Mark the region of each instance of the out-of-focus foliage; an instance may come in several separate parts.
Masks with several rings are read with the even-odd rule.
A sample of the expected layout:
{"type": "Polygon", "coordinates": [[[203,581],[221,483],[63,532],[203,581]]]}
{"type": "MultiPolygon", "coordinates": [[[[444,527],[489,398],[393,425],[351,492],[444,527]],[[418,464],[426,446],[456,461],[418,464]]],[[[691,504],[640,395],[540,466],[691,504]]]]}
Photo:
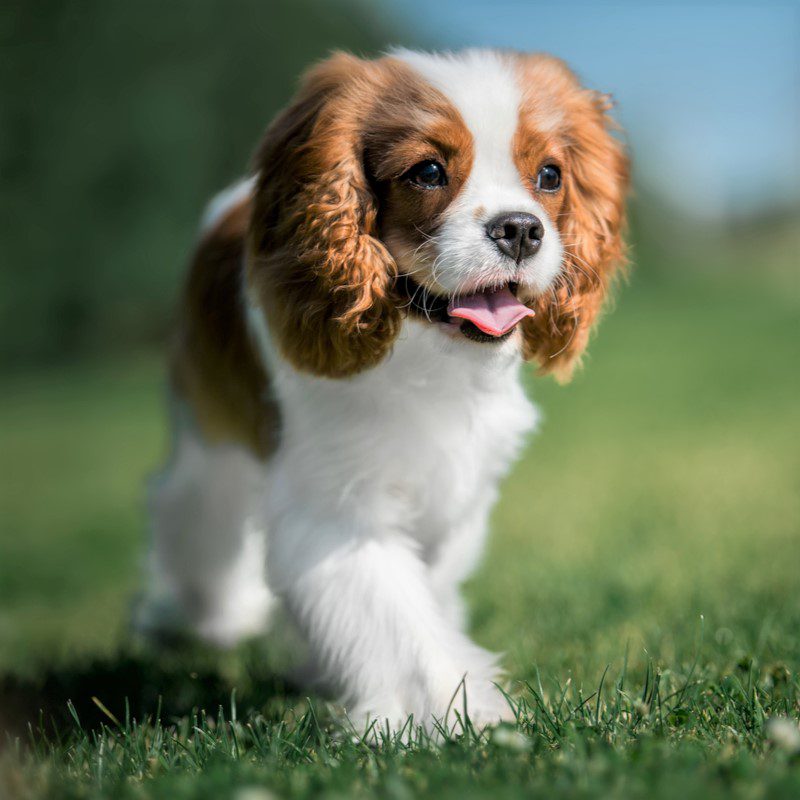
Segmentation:
{"type": "Polygon", "coordinates": [[[797,564],[798,392],[797,293],[745,272],[749,263],[791,269],[783,242],[764,239],[759,258],[737,261],[703,249],[673,263],[644,261],[592,343],[586,367],[567,388],[524,372],[544,415],[543,426],[504,485],[486,558],[468,589],[471,628],[480,644],[503,651],[515,692],[527,705],[517,727],[492,734],[489,744],[466,737],[441,749],[368,748],[325,727],[331,717],[307,715],[305,698],[288,690],[279,670],[288,641],[277,634],[235,653],[215,654],[204,648],[142,650],[128,635],[127,621],[146,545],[143,476],[157,465],[165,447],[162,353],[155,352],[18,371],[0,394],[0,507],[3,511],[0,540],[0,797],[50,800],[84,798],[370,797],[515,800],[519,798],[797,798],[800,766],[794,747],[800,696],[800,607],[797,564]],[[60,733],[47,739],[35,731],[41,708],[60,733]],[[238,726],[221,724],[238,705],[238,726]],[[271,794],[242,788],[267,785],[271,794]]]}
{"type": "Polygon", "coordinates": [[[397,22],[385,22],[376,6],[357,0],[335,3],[313,0],[16,0],[0,5],[0,262],[0,362],[59,357],[159,337],[167,326],[178,282],[201,208],[210,195],[243,173],[262,129],[290,95],[302,70],[334,48],[373,53],[399,34],[397,22]]]}
{"type": "MultiPolygon", "coordinates": [[[[0,7],[0,367],[45,361],[51,362],[99,351],[118,351],[164,339],[170,327],[177,292],[202,208],[212,195],[243,173],[263,128],[291,95],[303,69],[335,48],[373,55],[393,43],[420,44],[428,28],[415,19],[413,38],[383,3],[355,0],[11,0],[0,7]]],[[[633,250],[640,278],[684,270],[703,252],[703,268],[721,277],[736,263],[792,287],[785,253],[798,250],[796,211],[762,220],[732,221],[728,230],[706,224],[697,226],[639,191],[633,210],[633,250]],[[764,264],[764,252],[776,254],[775,264],[764,264]],[[752,259],[741,259],[742,246],[752,248],[752,259]]]]}
{"type": "MultiPolygon", "coordinates": [[[[773,209],[759,218],[700,220],[645,193],[639,179],[632,207],[632,272],[571,387],[526,377],[545,417],[541,430],[504,486],[486,559],[468,589],[472,631],[480,643],[499,651],[525,704],[519,725],[480,743],[468,738],[440,750],[369,749],[321,729],[302,699],[286,692],[274,659],[282,653],[279,636],[230,654],[145,650],[128,635],[127,621],[146,545],[143,482],[165,453],[164,348],[156,343],[165,335],[201,208],[211,195],[243,172],[262,128],[293,91],[299,72],[334,47],[372,53],[405,37],[366,0],[6,0],[0,7],[0,364],[6,368],[0,403],[0,797],[96,797],[261,796],[254,783],[286,796],[563,797],[797,797],[800,766],[795,748],[800,668],[800,597],[797,567],[798,363],[798,209],[773,209]],[[38,720],[55,722],[59,736],[25,735],[38,720]],[[224,726],[217,710],[238,704],[239,722],[224,726]],[[78,358],[106,348],[113,357],[78,358]]],[[[648,157],[633,142],[635,168],[648,157]]],[[[436,29],[418,18],[414,30],[436,29]]]]}

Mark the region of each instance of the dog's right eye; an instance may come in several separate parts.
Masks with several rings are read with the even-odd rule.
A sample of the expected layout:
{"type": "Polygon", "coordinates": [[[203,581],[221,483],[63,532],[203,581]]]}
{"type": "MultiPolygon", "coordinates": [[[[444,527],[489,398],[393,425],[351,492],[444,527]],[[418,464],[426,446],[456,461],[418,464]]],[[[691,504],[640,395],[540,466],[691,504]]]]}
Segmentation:
{"type": "Polygon", "coordinates": [[[445,170],[443,166],[437,162],[432,160],[426,160],[417,164],[406,173],[406,178],[413,184],[426,189],[431,189],[443,187],[447,184],[447,178],[445,170]]]}

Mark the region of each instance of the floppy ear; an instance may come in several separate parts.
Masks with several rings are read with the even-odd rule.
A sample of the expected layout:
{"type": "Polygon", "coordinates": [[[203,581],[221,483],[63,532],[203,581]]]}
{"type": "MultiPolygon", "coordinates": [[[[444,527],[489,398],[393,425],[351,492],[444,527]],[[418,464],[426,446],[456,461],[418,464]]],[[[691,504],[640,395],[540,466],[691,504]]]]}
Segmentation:
{"type": "Polygon", "coordinates": [[[629,166],[624,147],[609,131],[616,126],[607,113],[611,105],[607,96],[578,88],[567,114],[569,129],[567,133],[565,197],[560,230],[564,247],[564,260],[562,274],[553,289],[539,298],[534,306],[537,315],[526,320],[523,327],[526,358],[537,361],[543,373],[553,372],[560,381],[569,379],[585,347],[614,275],[626,260],[623,233],[625,218],[625,198],[629,183],[629,166]]]}
{"type": "Polygon", "coordinates": [[[381,87],[379,65],[339,53],[308,72],[294,101],[270,126],[255,159],[258,175],[249,240],[248,280],[267,317],[270,330],[283,356],[299,369],[330,377],[346,377],[377,364],[389,351],[401,325],[399,305],[391,295],[396,266],[384,245],[375,236],[377,207],[364,170],[362,123],[381,87]]]}

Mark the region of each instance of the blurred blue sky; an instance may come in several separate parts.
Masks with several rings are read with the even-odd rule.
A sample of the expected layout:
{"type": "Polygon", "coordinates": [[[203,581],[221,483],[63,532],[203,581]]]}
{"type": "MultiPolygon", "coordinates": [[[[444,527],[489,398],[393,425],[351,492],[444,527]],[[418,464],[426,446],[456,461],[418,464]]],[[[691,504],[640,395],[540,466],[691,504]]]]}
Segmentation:
{"type": "Polygon", "coordinates": [[[800,199],[800,1],[616,3],[537,2],[530,0],[387,0],[408,28],[440,47],[478,45],[549,51],[566,59],[589,86],[611,92],[619,104],[616,114],[625,127],[634,153],[636,174],[641,188],[656,190],[683,208],[710,218],[752,212],[800,199]]]}

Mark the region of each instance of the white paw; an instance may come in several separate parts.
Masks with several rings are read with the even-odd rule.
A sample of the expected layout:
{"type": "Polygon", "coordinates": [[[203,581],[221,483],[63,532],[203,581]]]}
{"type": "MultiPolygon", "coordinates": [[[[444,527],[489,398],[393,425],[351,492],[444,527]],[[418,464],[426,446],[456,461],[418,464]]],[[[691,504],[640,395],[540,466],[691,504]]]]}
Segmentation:
{"type": "Polygon", "coordinates": [[[411,704],[399,696],[389,696],[368,704],[364,703],[358,704],[348,713],[348,718],[356,734],[378,742],[386,735],[393,736],[400,734],[413,736],[419,726],[436,740],[464,733],[469,724],[476,731],[505,722],[515,721],[515,714],[504,694],[490,678],[472,680],[468,678],[458,683],[451,691],[429,694],[420,702],[411,704]]]}
{"type": "Polygon", "coordinates": [[[478,730],[504,722],[514,721],[515,714],[506,697],[498,686],[499,677],[494,681],[495,676],[473,680],[468,677],[462,683],[452,697],[444,717],[445,727],[457,734],[460,733],[468,720],[474,729],[478,730]]]}
{"type": "Polygon", "coordinates": [[[275,602],[270,592],[265,589],[227,596],[222,603],[212,604],[203,616],[194,615],[186,606],[168,595],[145,597],[136,604],[132,616],[132,627],[139,633],[152,640],[193,637],[223,649],[232,648],[242,640],[261,634],[267,629],[275,602]]]}
{"type": "Polygon", "coordinates": [[[275,600],[267,589],[259,589],[230,595],[210,609],[210,613],[192,622],[192,628],[196,636],[208,643],[224,649],[232,648],[243,640],[262,634],[267,629],[275,600]]]}

